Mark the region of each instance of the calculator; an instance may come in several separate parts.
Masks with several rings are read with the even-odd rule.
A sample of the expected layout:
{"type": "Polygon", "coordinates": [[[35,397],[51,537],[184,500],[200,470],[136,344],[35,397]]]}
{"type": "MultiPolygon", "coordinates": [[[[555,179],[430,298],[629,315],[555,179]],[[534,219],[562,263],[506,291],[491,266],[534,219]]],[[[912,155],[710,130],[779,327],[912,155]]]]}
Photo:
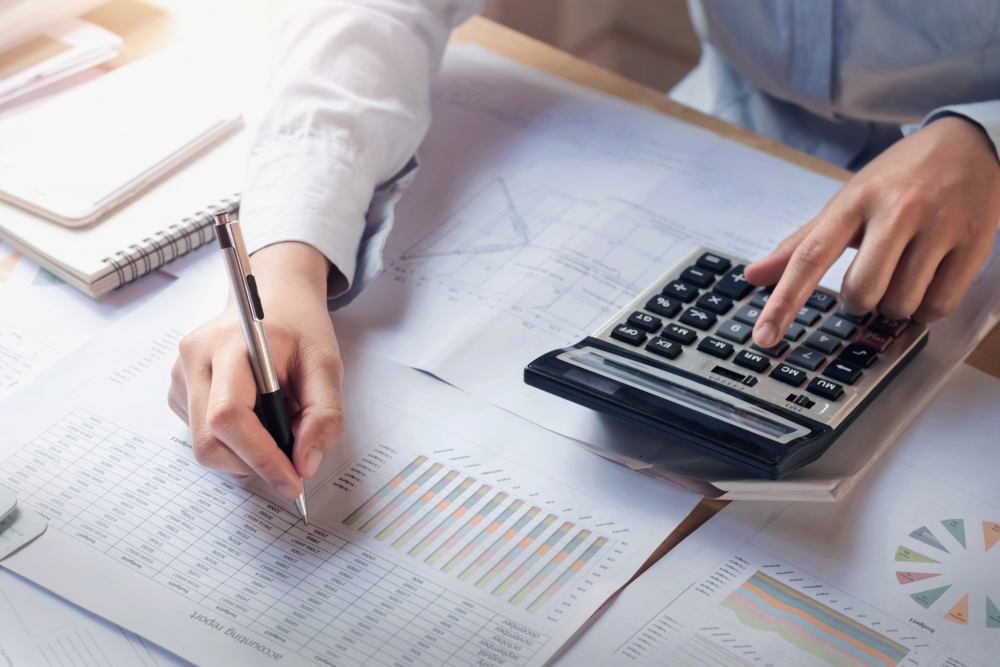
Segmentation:
{"type": "Polygon", "coordinates": [[[774,287],[755,288],[744,277],[745,260],[699,246],[591,335],[573,346],[548,352],[526,366],[523,379],[530,385],[644,429],[767,479],[777,479],[817,459],[928,342],[927,326],[908,320],[893,320],[870,313],[859,317],[838,308],[839,294],[815,289],[778,345],[763,349],[752,342],[751,332],[774,287]]]}

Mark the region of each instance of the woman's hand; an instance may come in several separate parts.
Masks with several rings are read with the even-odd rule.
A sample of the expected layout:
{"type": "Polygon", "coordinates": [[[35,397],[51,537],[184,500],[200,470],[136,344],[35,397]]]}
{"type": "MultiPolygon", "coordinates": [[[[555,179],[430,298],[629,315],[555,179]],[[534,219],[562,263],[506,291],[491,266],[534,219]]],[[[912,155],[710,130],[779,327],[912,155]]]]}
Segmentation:
{"type": "Polygon", "coordinates": [[[341,397],[342,366],[326,300],[328,261],[317,249],[305,244],[292,242],[273,245],[254,253],[252,262],[265,314],[264,326],[283,394],[288,402],[295,438],[293,467],[253,412],[257,391],[246,344],[232,299],[221,314],[180,341],[180,354],[172,370],[172,384],[167,398],[171,408],[190,425],[194,455],[202,465],[238,476],[259,475],[287,499],[295,499],[301,491],[301,478],[312,478],[327,451],[341,438],[344,427],[341,397]]]}
{"type": "Polygon", "coordinates": [[[935,121],[893,145],[856,174],[814,219],[783,241],[773,253],[746,268],[746,279],[756,285],[776,285],[754,329],[754,341],[763,348],[777,345],[824,274],[848,246],[859,249],[844,279],[841,291],[844,311],[859,315],[877,307],[880,313],[895,320],[910,317],[927,323],[953,312],[980,267],[989,255],[1000,218],[1000,167],[991,142],[979,126],[959,116],[948,116],[935,121]]]}

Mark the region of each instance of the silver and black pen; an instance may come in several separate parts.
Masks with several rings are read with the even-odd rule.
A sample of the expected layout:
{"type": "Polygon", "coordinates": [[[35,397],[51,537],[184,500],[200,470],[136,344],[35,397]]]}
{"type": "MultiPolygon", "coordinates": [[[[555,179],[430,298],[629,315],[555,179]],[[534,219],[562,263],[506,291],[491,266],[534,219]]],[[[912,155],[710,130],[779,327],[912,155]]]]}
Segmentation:
{"type": "MultiPolygon", "coordinates": [[[[227,212],[215,216],[215,231],[225,259],[232,293],[246,340],[259,395],[259,404],[264,425],[283,453],[293,462],[294,437],[262,323],[264,315],[255,280],[238,221],[231,221],[227,212]]],[[[299,514],[305,523],[309,523],[305,492],[305,485],[303,479],[302,491],[294,503],[299,514]]]]}

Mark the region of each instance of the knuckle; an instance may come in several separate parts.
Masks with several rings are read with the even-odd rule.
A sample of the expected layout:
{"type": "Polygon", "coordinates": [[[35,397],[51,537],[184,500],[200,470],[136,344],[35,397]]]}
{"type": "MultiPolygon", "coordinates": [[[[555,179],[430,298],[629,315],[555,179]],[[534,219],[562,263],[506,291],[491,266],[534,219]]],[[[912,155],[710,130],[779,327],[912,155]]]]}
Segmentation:
{"type": "Polygon", "coordinates": [[[872,310],[878,303],[881,295],[877,292],[875,287],[868,281],[860,280],[856,278],[848,277],[844,279],[841,292],[843,297],[853,305],[867,312],[872,310]]]}
{"type": "Polygon", "coordinates": [[[330,439],[329,444],[331,445],[343,435],[346,427],[346,423],[345,416],[342,410],[334,408],[327,408],[322,411],[318,417],[323,427],[323,431],[326,437],[330,439]]]}
{"type": "Polygon", "coordinates": [[[884,301],[878,307],[879,313],[891,319],[901,320],[910,317],[917,309],[919,305],[919,297],[915,297],[911,295],[905,295],[883,300],[884,301]]]}
{"type": "Polygon", "coordinates": [[[228,433],[240,417],[241,412],[237,406],[230,402],[226,401],[220,401],[209,406],[206,416],[206,423],[210,432],[215,435],[228,433]]]}
{"type": "Polygon", "coordinates": [[[203,433],[194,436],[192,440],[192,451],[197,462],[204,467],[212,468],[217,458],[218,449],[220,444],[215,438],[208,434],[203,433]]]}
{"type": "Polygon", "coordinates": [[[931,321],[939,320],[948,315],[956,309],[960,300],[959,298],[952,296],[933,297],[923,304],[922,310],[926,321],[931,321]]]}
{"type": "Polygon", "coordinates": [[[823,267],[828,253],[827,249],[824,243],[816,238],[809,236],[802,240],[794,252],[792,258],[793,261],[798,267],[810,270],[823,267]]]}

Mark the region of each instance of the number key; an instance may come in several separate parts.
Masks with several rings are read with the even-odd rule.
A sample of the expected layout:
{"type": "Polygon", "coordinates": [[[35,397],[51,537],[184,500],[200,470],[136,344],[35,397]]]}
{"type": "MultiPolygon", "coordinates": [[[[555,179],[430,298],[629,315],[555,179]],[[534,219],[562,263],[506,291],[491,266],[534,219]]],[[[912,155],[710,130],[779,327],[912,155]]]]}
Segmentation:
{"type": "Polygon", "coordinates": [[[819,331],[815,331],[805,340],[805,345],[826,354],[832,354],[840,347],[841,343],[839,339],[834,336],[819,331]]]}
{"type": "Polygon", "coordinates": [[[739,308],[733,316],[736,320],[752,326],[755,325],[761,313],[760,309],[748,305],[739,308]]]}
{"type": "Polygon", "coordinates": [[[807,300],[806,305],[822,312],[828,312],[836,303],[836,298],[831,294],[818,290],[814,290],[810,297],[807,300]]]}
{"type": "Polygon", "coordinates": [[[842,339],[847,339],[854,335],[857,331],[857,327],[850,321],[835,315],[826,319],[820,327],[820,330],[834,335],[842,339]]]}
{"type": "Polygon", "coordinates": [[[796,365],[811,371],[816,370],[826,359],[823,355],[815,351],[800,346],[791,351],[786,359],[788,363],[796,365]]]}
{"type": "Polygon", "coordinates": [[[805,326],[811,326],[820,318],[821,314],[816,309],[804,306],[795,317],[795,322],[796,322],[805,326]]]}

